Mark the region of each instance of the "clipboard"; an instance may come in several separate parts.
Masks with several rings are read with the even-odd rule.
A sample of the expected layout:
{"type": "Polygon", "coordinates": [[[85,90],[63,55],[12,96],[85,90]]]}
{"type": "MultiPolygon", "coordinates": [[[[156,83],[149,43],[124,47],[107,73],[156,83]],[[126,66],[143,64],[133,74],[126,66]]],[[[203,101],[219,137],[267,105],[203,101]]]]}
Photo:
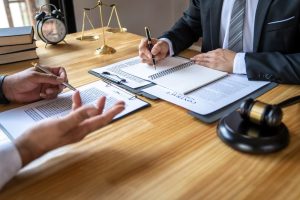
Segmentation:
{"type": "Polygon", "coordinates": [[[224,116],[225,116],[239,108],[239,107],[243,101],[249,98],[253,98],[254,99],[260,96],[274,88],[279,84],[276,83],[271,83],[267,85],[242,98],[220,109],[214,112],[207,115],[201,115],[197,113],[190,111],[189,110],[188,114],[194,117],[203,122],[210,124],[215,122],[224,116]]]}
{"type": "Polygon", "coordinates": [[[113,78],[91,70],[90,70],[87,72],[99,78],[104,81],[106,80],[110,82],[112,82],[119,87],[120,87],[136,95],[139,95],[148,98],[152,100],[158,100],[159,98],[155,96],[150,94],[143,91],[142,90],[153,86],[157,84],[154,83],[151,83],[145,86],[144,86],[137,88],[132,88],[123,84],[122,83],[121,81],[113,79],[113,78]]]}
{"type": "MultiPolygon", "coordinates": [[[[48,119],[53,119],[63,117],[70,113],[72,106],[72,95],[73,91],[70,90],[64,93],[59,94],[57,98],[48,100],[43,100],[35,102],[19,107],[5,111],[0,114],[0,128],[8,137],[12,141],[18,137],[23,134],[24,130],[26,130],[38,122],[48,119]],[[18,126],[15,125],[17,120],[18,126]]],[[[120,100],[124,101],[126,105],[125,109],[114,117],[113,121],[118,120],[128,115],[136,112],[147,107],[151,106],[151,104],[124,90],[110,83],[99,81],[98,81],[79,87],[78,90],[80,90],[81,96],[81,100],[84,105],[91,105],[95,103],[101,96],[106,96],[106,101],[104,110],[109,108],[113,106],[116,102],[120,100]]]]}

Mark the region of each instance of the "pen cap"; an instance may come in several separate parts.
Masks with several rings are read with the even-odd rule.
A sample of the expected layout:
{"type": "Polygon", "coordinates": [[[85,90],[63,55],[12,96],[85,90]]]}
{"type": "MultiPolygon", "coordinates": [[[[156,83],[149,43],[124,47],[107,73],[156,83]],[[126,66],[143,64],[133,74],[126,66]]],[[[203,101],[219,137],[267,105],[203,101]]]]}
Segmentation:
{"type": "Polygon", "coordinates": [[[149,42],[150,40],[151,42],[151,36],[150,31],[148,27],[145,27],[145,30],[146,36],[149,42]]]}

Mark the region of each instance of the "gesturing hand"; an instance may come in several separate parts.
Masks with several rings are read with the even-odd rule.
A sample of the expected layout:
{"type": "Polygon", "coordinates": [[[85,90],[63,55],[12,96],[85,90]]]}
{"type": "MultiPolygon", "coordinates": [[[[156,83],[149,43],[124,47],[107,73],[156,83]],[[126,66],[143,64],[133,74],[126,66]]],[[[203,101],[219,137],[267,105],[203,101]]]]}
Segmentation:
{"type": "Polygon", "coordinates": [[[3,83],[3,91],[6,98],[10,101],[24,103],[36,101],[42,99],[51,99],[56,97],[64,88],[61,82],[67,82],[67,77],[65,69],[61,67],[54,68],[46,68],[57,76],[38,72],[34,68],[30,68],[21,72],[11,75],[6,77],[3,83]]]}
{"type": "Polygon", "coordinates": [[[212,68],[218,70],[227,72],[232,73],[233,71],[234,57],[235,59],[236,54],[235,52],[225,49],[215,49],[217,50],[210,51],[206,53],[202,53],[197,55],[190,59],[194,61],[195,61],[196,64],[202,65],[206,67],[212,68]]]}
{"type": "Polygon", "coordinates": [[[23,166],[47,152],[56,148],[69,144],[77,142],[81,140],[87,135],[92,132],[106,125],[119,113],[124,110],[125,105],[124,102],[119,102],[110,109],[103,113],[103,109],[105,104],[105,97],[101,97],[98,101],[96,106],[81,106],[81,102],[79,93],[80,92],[76,91],[73,96],[73,111],[68,115],[62,118],[58,119],[53,119],[44,121],[29,129],[21,136],[15,141],[16,146],[19,152],[22,159],[23,166]]]}

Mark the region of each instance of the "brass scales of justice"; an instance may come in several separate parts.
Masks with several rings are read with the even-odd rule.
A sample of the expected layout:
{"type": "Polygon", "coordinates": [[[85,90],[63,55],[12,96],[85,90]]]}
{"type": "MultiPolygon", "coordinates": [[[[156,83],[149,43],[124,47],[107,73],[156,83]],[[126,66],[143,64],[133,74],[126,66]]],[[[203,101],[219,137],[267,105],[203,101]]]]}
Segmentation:
{"type": "Polygon", "coordinates": [[[95,29],[95,27],[91,21],[89,16],[92,10],[99,8],[99,13],[101,25],[103,36],[103,44],[100,48],[96,49],[96,54],[112,54],[116,52],[116,50],[112,47],[111,47],[106,44],[105,33],[105,29],[103,19],[103,15],[102,8],[103,6],[111,8],[110,16],[108,22],[106,31],[114,33],[125,32],[127,31],[127,29],[121,26],[120,19],[117,10],[116,4],[113,4],[109,5],[104,3],[100,0],[99,0],[95,6],[91,8],[84,8],[83,11],[83,20],[82,33],[80,37],[76,38],[77,40],[86,41],[94,41],[100,39],[99,35],[90,36],[86,36],[84,35],[85,27],[85,23],[86,19],[87,19],[92,28],[95,29]],[[115,13],[116,21],[117,19],[118,28],[113,28],[109,27],[110,24],[112,20],[112,18],[115,13]]]}

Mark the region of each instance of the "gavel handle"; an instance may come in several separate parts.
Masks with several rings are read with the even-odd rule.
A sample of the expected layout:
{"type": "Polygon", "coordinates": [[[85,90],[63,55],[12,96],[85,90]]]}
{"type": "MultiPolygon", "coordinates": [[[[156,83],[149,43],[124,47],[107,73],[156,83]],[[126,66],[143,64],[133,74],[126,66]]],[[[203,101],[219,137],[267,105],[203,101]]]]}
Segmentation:
{"type": "Polygon", "coordinates": [[[279,108],[284,108],[295,104],[300,103],[300,96],[297,96],[290,98],[281,102],[282,103],[277,104],[277,106],[281,107],[279,108]]]}

